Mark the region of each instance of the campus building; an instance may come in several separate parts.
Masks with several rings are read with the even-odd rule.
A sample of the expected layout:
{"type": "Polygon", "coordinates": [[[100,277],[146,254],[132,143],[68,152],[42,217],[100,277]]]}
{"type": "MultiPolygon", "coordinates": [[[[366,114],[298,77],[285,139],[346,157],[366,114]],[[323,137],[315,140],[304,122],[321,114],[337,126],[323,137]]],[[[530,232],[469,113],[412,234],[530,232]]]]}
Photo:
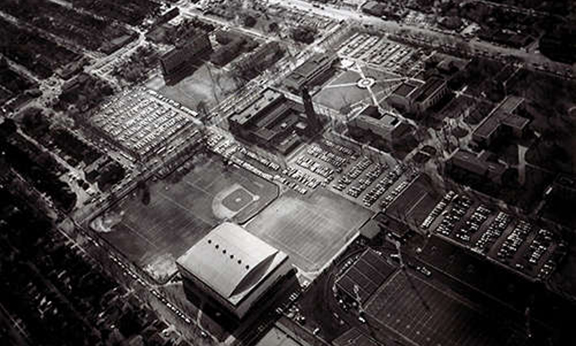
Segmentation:
{"type": "Polygon", "coordinates": [[[475,143],[480,147],[487,147],[501,138],[521,138],[527,133],[530,120],[521,116],[513,114],[523,106],[524,99],[516,96],[511,96],[506,99],[485,118],[474,131],[472,137],[475,143]]]}
{"type": "Polygon", "coordinates": [[[317,82],[321,81],[322,77],[325,77],[332,68],[334,64],[338,61],[338,56],[335,54],[326,53],[324,54],[316,54],[294,70],[290,75],[288,75],[284,81],[284,85],[292,92],[299,93],[302,87],[305,86],[311,87],[317,82]]]}
{"type": "Polygon", "coordinates": [[[248,232],[243,228],[230,222],[225,222],[214,229],[207,235],[178,259],[176,263],[183,280],[185,293],[190,300],[201,302],[229,317],[239,320],[245,317],[247,313],[263,303],[263,296],[267,302],[271,295],[278,291],[278,287],[293,273],[293,268],[287,255],[248,232]]]}
{"type": "Polygon", "coordinates": [[[369,140],[373,143],[381,143],[375,146],[383,149],[387,149],[391,147],[407,135],[412,132],[412,127],[393,114],[388,112],[381,113],[376,106],[369,105],[362,109],[359,114],[348,123],[348,129],[351,136],[360,140],[364,139],[369,140]]]}
{"type": "Polygon", "coordinates": [[[162,56],[160,60],[164,75],[167,76],[172,75],[183,70],[191,63],[195,62],[200,58],[209,54],[213,50],[207,34],[203,32],[198,34],[190,41],[184,45],[173,49],[162,56]]]}
{"type": "Polygon", "coordinates": [[[424,82],[416,80],[410,80],[402,83],[387,97],[386,102],[402,111],[416,114],[420,114],[426,111],[430,108],[435,105],[447,95],[449,91],[447,87],[446,80],[437,76],[433,76],[424,82]]]}
{"type": "Polygon", "coordinates": [[[267,88],[262,94],[255,97],[243,104],[237,105],[236,110],[228,119],[230,131],[239,139],[267,148],[275,148],[282,153],[287,153],[300,143],[300,136],[310,136],[322,128],[322,121],[312,107],[310,96],[304,98],[304,106],[286,98],[283,93],[267,88]]]}
{"type": "Polygon", "coordinates": [[[467,150],[459,149],[447,162],[446,168],[447,172],[454,180],[464,182],[468,185],[472,186],[487,183],[502,184],[502,177],[507,167],[503,164],[497,161],[489,160],[490,153],[486,151],[475,153],[467,150]]]}
{"type": "Polygon", "coordinates": [[[276,41],[272,41],[260,46],[253,52],[249,54],[244,55],[234,62],[234,65],[239,69],[243,71],[256,70],[264,70],[273,64],[283,53],[282,46],[276,41]]]}

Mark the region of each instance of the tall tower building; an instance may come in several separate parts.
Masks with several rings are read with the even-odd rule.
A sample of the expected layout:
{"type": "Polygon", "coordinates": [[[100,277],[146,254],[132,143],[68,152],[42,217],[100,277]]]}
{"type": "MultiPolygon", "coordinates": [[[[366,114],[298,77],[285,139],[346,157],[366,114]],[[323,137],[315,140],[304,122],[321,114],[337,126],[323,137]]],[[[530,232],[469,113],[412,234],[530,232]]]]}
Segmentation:
{"type": "Polygon", "coordinates": [[[301,89],[302,98],[305,112],[307,119],[308,125],[310,128],[310,132],[315,133],[319,132],[322,128],[322,124],[321,120],[316,112],[315,112],[311,97],[308,90],[307,86],[303,86],[301,89]]]}

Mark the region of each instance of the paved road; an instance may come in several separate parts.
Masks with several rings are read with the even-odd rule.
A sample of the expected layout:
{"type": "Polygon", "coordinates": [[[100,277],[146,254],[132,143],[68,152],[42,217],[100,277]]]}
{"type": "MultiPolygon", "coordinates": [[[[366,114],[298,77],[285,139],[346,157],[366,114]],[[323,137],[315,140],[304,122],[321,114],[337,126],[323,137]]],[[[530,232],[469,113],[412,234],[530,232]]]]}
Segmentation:
{"type": "Polygon", "coordinates": [[[564,72],[568,67],[576,76],[576,69],[572,66],[566,64],[555,62],[540,54],[530,53],[524,50],[496,45],[489,42],[478,40],[467,40],[455,34],[450,34],[419,27],[413,25],[403,24],[393,21],[385,20],[372,16],[365,15],[361,13],[344,8],[337,8],[327,5],[320,7],[315,7],[311,4],[302,0],[269,0],[269,2],[275,4],[288,8],[297,8],[303,11],[314,13],[324,16],[330,17],[337,20],[351,21],[361,25],[370,25],[374,28],[379,29],[387,33],[426,37],[428,40],[440,43],[448,43],[454,45],[459,45],[463,48],[467,47],[472,52],[486,52],[494,57],[499,54],[503,56],[512,56],[523,60],[530,65],[540,65],[547,64],[551,70],[557,70],[564,72]]]}

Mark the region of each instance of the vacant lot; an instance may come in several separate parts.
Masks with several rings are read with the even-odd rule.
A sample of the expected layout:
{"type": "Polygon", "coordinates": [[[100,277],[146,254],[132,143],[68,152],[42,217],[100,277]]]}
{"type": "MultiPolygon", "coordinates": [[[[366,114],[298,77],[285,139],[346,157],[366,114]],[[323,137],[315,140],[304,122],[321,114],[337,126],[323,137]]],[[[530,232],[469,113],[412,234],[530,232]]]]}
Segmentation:
{"type": "Polygon", "coordinates": [[[140,192],[136,191],[96,218],[91,223],[91,227],[99,232],[102,237],[132,261],[137,264],[156,280],[163,281],[169,278],[176,270],[174,261],[224,219],[242,222],[256,213],[277,196],[276,186],[244,170],[233,167],[226,167],[217,159],[208,159],[202,158],[195,162],[195,168],[175,183],[170,175],[166,180],[155,182],[149,181],[150,203],[144,204],[140,192]]]}

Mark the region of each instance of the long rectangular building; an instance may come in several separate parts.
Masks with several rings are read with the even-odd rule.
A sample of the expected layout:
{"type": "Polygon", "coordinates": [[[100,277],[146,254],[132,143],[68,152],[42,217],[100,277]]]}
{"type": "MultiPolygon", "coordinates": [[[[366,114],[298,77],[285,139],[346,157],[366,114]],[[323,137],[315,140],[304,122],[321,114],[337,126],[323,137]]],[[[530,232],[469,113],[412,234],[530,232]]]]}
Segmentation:
{"type": "Polygon", "coordinates": [[[299,92],[302,87],[306,85],[310,86],[328,71],[329,71],[338,59],[338,55],[325,53],[326,54],[317,54],[295,69],[284,81],[284,85],[290,90],[294,92],[299,92]]]}
{"type": "Polygon", "coordinates": [[[212,47],[207,34],[203,32],[198,34],[189,42],[181,47],[177,47],[163,55],[160,60],[164,75],[170,75],[182,70],[185,66],[212,51],[212,47]]]}

